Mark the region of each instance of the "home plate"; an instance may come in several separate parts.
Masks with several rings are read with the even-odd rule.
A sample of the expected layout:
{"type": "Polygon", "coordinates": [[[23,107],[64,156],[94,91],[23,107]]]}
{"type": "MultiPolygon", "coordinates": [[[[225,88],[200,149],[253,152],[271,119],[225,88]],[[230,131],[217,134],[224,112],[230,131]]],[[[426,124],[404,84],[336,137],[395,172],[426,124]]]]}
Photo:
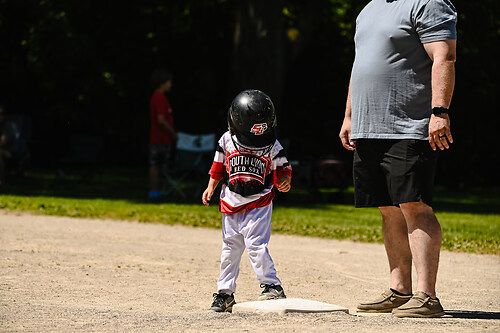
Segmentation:
{"type": "Polygon", "coordinates": [[[246,302],[234,304],[231,312],[235,313],[248,312],[265,313],[272,312],[284,314],[290,312],[316,313],[321,312],[334,312],[339,311],[349,313],[348,309],[340,306],[312,300],[292,298],[288,298],[285,299],[246,302]]]}

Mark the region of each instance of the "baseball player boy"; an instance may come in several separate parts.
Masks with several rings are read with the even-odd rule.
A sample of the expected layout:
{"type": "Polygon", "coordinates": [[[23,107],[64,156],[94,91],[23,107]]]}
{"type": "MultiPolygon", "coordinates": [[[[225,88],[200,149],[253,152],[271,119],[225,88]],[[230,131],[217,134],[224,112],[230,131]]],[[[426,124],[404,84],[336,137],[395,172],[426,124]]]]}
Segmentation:
{"type": "Polygon", "coordinates": [[[235,301],[234,295],[242,253],[246,248],[258,281],[263,290],[257,300],[262,300],[286,298],[267,247],[270,239],[271,229],[272,201],[275,196],[274,185],[280,192],[288,192],[291,187],[291,168],[283,152],[283,148],[276,138],[277,121],[274,106],[270,98],[260,90],[245,90],[238,94],[232,102],[228,112],[228,131],[220,138],[211,169],[209,183],[202,197],[203,204],[207,206],[218,184],[222,180],[222,186],[219,203],[219,208],[223,215],[222,223],[223,243],[221,258],[220,275],[217,284],[218,292],[213,294],[214,299],[210,310],[217,312],[231,312],[235,301]]]}

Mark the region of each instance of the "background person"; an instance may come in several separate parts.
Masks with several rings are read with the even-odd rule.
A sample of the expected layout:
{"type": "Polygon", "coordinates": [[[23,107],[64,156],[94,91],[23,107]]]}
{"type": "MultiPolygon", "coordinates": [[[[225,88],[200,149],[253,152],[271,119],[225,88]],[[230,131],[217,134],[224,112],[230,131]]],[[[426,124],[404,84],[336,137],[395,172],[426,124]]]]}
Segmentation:
{"type": "Polygon", "coordinates": [[[14,124],[8,120],[6,110],[4,106],[0,105],[0,186],[4,184],[7,171],[7,166],[8,162],[13,156],[12,147],[17,131],[14,124]]]}
{"type": "Polygon", "coordinates": [[[174,120],[171,107],[169,101],[165,95],[172,88],[172,76],[170,72],[162,69],[158,69],[153,72],[151,78],[151,84],[155,90],[150,101],[150,138],[149,161],[150,167],[149,171],[150,187],[149,198],[153,199],[157,199],[161,197],[160,184],[160,174],[161,168],[166,168],[170,156],[172,145],[177,139],[177,134],[174,128],[174,120]]]}
{"type": "Polygon", "coordinates": [[[432,208],[432,189],[437,158],[437,148],[446,150],[453,141],[448,113],[454,87],[456,47],[456,10],[449,0],[372,0],[357,17],[355,39],[356,55],[353,65],[344,121],[339,135],[345,149],[354,150],[353,169],[356,207],[378,207],[382,215],[384,242],[390,266],[390,288],[374,301],[358,304],[358,310],[372,312],[390,312],[399,317],[441,317],[444,313],[435,289],[442,235],[440,226],[432,208]],[[412,259],[417,271],[416,291],[413,295],[411,275],[412,259]]]}

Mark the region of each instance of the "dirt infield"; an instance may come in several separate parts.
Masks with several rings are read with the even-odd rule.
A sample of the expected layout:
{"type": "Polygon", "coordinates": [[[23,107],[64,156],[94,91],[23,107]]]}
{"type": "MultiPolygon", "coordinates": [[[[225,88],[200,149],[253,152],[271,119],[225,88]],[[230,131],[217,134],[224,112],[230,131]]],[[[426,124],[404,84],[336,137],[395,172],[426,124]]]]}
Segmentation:
{"type": "MultiPolygon", "coordinates": [[[[358,316],[354,310],[358,302],[374,297],[388,286],[388,270],[383,245],[280,235],[273,235],[269,247],[288,297],[316,300],[349,307],[351,313],[291,314],[220,314],[207,312],[215,290],[220,260],[221,234],[219,230],[155,224],[14,214],[0,210],[0,332],[209,332],[223,330],[227,332],[371,332],[375,331],[394,332],[500,332],[500,256],[442,252],[437,290],[448,315],[438,319],[396,319],[389,314],[358,316]]],[[[261,290],[244,253],[236,296],[236,302],[254,301],[261,290]]]]}

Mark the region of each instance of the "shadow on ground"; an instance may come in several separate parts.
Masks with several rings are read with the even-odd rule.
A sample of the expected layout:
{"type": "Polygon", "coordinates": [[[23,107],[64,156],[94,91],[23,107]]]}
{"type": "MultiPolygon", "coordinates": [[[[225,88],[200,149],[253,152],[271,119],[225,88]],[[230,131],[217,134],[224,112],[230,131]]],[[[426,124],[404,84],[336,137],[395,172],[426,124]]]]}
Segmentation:
{"type": "Polygon", "coordinates": [[[500,320],[500,312],[491,312],[475,311],[453,310],[445,310],[445,315],[453,317],[453,318],[466,319],[499,320],[500,320]]]}

